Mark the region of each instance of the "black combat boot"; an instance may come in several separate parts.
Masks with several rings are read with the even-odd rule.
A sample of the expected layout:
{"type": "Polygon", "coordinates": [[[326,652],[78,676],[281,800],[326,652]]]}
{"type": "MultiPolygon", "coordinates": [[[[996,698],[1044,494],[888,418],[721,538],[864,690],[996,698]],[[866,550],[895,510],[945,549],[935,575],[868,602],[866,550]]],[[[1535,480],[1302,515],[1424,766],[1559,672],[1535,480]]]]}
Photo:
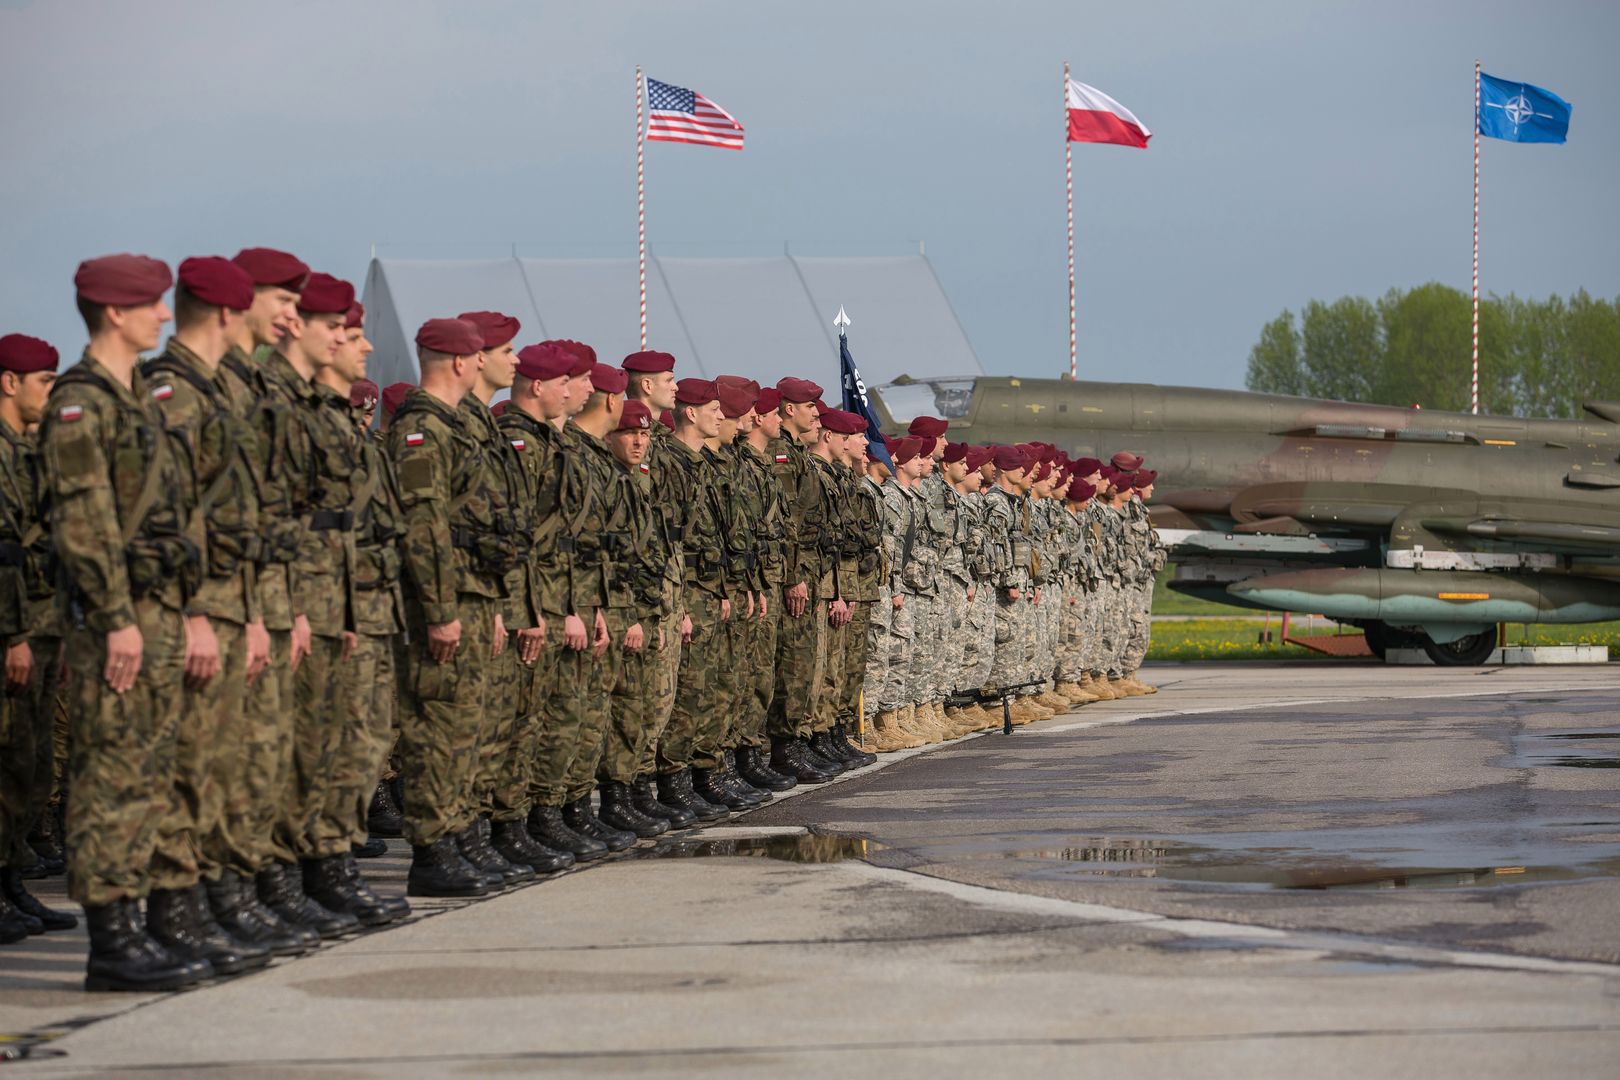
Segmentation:
{"type": "Polygon", "coordinates": [[[393,915],[368,888],[363,894],[357,886],[358,876],[351,882],[346,872],[347,855],[330,855],[302,861],[302,882],[307,896],[330,911],[352,915],[363,927],[371,928],[385,925],[393,921],[393,915]]]}
{"type": "Polygon", "coordinates": [[[0,893],[0,944],[11,944],[25,939],[29,936],[29,927],[22,914],[3,893],[0,893]]]}
{"type": "Polygon", "coordinates": [[[65,873],[65,801],[46,806],[28,835],[27,842],[37,856],[37,861],[23,873],[24,878],[35,879],[59,875],[65,873]]]}
{"type": "Polygon", "coordinates": [[[709,802],[696,793],[693,786],[692,769],[684,768],[673,772],[659,774],[657,778],[658,797],[660,802],[685,809],[695,815],[699,822],[710,823],[725,819],[730,814],[726,807],[709,802]]]}
{"type": "Polygon", "coordinates": [[[847,765],[838,757],[836,749],[832,745],[829,731],[823,730],[814,733],[808,741],[808,748],[811,754],[811,760],[820,763],[824,762],[837,776],[848,769],[847,765]]]}
{"type": "Polygon", "coordinates": [[[723,783],[753,801],[754,805],[761,805],[772,800],[775,794],[769,790],[756,786],[740,775],[736,767],[733,750],[726,750],[721,752],[721,764],[718,770],[723,783]]]}
{"type": "Polygon", "coordinates": [[[265,904],[258,891],[256,877],[243,876],[241,880],[241,894],[242,908],[247,917],[270,928],[278,935],[289,936],[298,942],[303,952],[319,947],[321,936],[313,928],[295,925],[285,920],[265,904]]]}
{"type": "Polygon", "coordinates": [[[396,799],[390,782],[386,780],[379,780],[368,810],[367,831],[371,837],[398,838],[402,836],[404,823],[402,810],[396,799]]]}
{"type": "Polygon", "coordinates": [[[670,826],[667,820],[642,813],[633,803],[629,785],[619,781],[605,780],[599,784],[600,797],[599,820],[609,827],[630,831],[640,838],[652,838],[667,832],[670,826]]]}
{"type": "Polygon", "coordinates": [[[550,849],[532,838],[522,819],[491,822],[491,846],[510,862],[531,867],[538,874],[556,873],[575,864],[575,858],[570,852],[550,849]]]}
{"type": "Polygon", "coordinates": [[[106,905],[86,906],[85,912],[90,944],[85,989],[92,992],[113,991],[153,992],[182,989],[199,981],[198,968],[179,958],[150,936],[142,926],[138,901],[125,898],[106,905]]]}
{"type": "Polygon", "coordinates": [[[331,911],[306,895],[303,890],[301,872],[298,867],[274,861],[257,876],[257,887],[260,898],[268,908],[284,921],[294,926],[313,930],[323,939],[335,938],[358,930],[360,921],[353,915],[331,911]]]}
{"type": "Polygon", "coordinates": [[[478,897],[487,895],[491,888],[485,875],[462,857],[454,840],[448,835],[428,845],[412,846],[412,861],[408,875],[407,896],[446,897],[478,897]]]}
{"type": "Polygon", "coordinates": [[[308,932],[313,942],[306,944],[304,937],[279,920],[265,919],[261,914],[268,914],[267,909],[246,902],[251,893],[237,873],[225,869],[218,882],[206,882],[207,902],[216,921],[234,940],[266,948],[274,956],[300,955],[319,940],[318,935],[308,932]]]}
{"type": "Polygon", "coordinates": [[[352,853],[339,856],[341,871],[351,890],[355,892],[364,903],[375,905],[386,911],[392,921],[410,915],[412,910],[408,901],[403,896],[395,897],[384,897],[374,892],[364,878],[352,853]]]}
{"type": "Polygon", "coordinates": [[[606,844],[596,838],[577,832],[565,822],[562,807],[536,805],[532,808],[528,817],[527,828],[532,837],[544,846],[572,854],[577,862],[587,862],[603,857],[609,852],[606,844]]]}
{"type": "Polygon", "coordinates": [[[591,804],[590,796],[586,795],[563,806],[563,820],[573,830],[595,838],[604,843],[610,852],[622,851],[634,845],[637,839],[636,834],[606,825],[596,815],[591,804]]]}
{"type": "Polygon", "coordinates": [[[756,804],[751,800],[743,796],[741,792],[724,784],[717,770],[693,766],[691,770],[691,790],[699,797],[712,804],[725,807],[729,810],[751,809],[756,804]]]}
{"type": "Polygon", "coordinates": [[[809,784],[825,783],[837,774],[815,762],[803,740],[795,737],[773,736],[770,762],[772,769],[794,778],[798,783],[809,784]]]}
{"type": "Polygon", "coordinates": [[[797,781],[793,778],[777,772],[769,767],[767,755],[760,749],[749,746],[742,746],[736,750],[736,770],[739,775],[756,789],[778,792],[789,790],[797,786],[797,781]]]}
{"type": "Polygon", "coordinates": [[[671,829],[683,829],[697,822],[696,815],[686,808],[666,804],[659,801],[655,779],[650,775],[637,776],[631,787],[632,800],[637,810],[649,816],[661,818],[668,822],[671,829]]]}
{"type": "Polygon", "coordinates": [[[356,858],[365,858],[369,859],[382,857],[388,854],[387,842],[379,837],[369,835],[364,843],[351,845],[351,854],[356,858]]]}
{"type": "MultiPolygon", "coordinates": [[[[221,952],[233,952],[241,958],[247,972],[267,966],[271,959],[271,950],[266,946],[237,939],[221,926],[214,917],[208,902],[206,883],[200,882],[185,892],[189,924],[195,937],[210,950],[210,963],[214,954],[221,952]]],[[[219,966],[214,964],[217,972],[219,966]]]]}
{"type": "Polygon", "coordinates": [[[532,881],[536,875],[531,866],[510,861],[492,847],[489,841],[491,830],[490,821],[479,816],[470,827],[457,835],[457,843],[464,857],[482,872],[499,874],[502,886],[532,881]]]}
{"type": "Polygon", "coordinates": [[[248,969],[247,961],[226,941],[204,941],[193,924],[189,890],[153,890],[147,899],[146,924],[147,932],[161,945],[180,960],[193,964],[201,964],[207,971],[201,977],[238,974],[248,969]]]}
{"type": "Polygon", "coordinates": [[[856,746],[849,737],[848,729],[841,723],[834,726],[830,733],[830,737],[833,747],[844,755],[843,760],[852,768],[860,768],[873,764],[877,761],[877,756],[856,746]]]}
{"type": "Polygon", "coordinates": [[[0,890],[15,908],[24,914],[38,919],[44,931],[57,931],[74,929],[78,924],[78,918],[70,913],[48,908],[28,892],[18,871],[9,866],[0,871],[0,890]]]}

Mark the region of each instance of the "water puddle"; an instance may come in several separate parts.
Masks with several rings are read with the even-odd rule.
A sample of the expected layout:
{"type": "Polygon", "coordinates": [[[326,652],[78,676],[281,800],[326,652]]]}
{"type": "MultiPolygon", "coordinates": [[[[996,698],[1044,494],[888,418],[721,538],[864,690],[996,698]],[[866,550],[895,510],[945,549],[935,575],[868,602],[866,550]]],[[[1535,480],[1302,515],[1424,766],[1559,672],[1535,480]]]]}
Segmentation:
{"type": "Polygon", "coordinates": [[[1589,748],[1591,752],[1575,754],[1570,752],[1576,748],[1566,744],[1573,742],[1620,740],[1620,730],[1602,730],[1524,734],[1514,739],[1513,753],[1499,763],[1506,767],[1519,769],[1545,767],[1595,769],[1620,769],[1620,753],[1609,753],[1610,748],[1606,746],[1594,746],[1589,748]]]}
{"type": "Polygon", "coordinates": [[[884,846],[859,837],[807,834],[781,834],[730,838],[706,838],[699,836],[688,839],[663,840],[649,847],[637,847],[625,852],[621,858],[638,859],[699,858],[737,856],[765,858],[796,863],[831,863],[864,858],[884,846]]]}

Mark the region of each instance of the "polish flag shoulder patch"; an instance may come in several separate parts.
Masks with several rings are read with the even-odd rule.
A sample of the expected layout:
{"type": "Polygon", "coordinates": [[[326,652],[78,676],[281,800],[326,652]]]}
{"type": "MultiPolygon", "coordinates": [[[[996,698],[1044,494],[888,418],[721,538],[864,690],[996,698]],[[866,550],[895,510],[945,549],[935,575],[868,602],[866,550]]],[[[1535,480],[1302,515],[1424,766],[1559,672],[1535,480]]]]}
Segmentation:
{"type": "Polygon", "coordinates": [[[776,464],[783,464],[788,463],[790,457],[786,454],[776,454],[774,459],[776,464]]]}
{"type": "Polygon", "coordinates": [[[59,421],[64,422],[75,422],[81,419],[84,411],[82,406],[74,405],[70,405],[59,408],[58,417],[59,421]]]}
{"type": "Polygon", "coordinates": [[[521,452],[526,450],[526,441],[521,438],[510,440],[513,448],[521,452]]]}
{"type": "Polygon", "coordinates": [[[638,467],[641,473],[646,474],[650,474],[650,468],[647,463],[643,462],[638,467]]]}
{"type": "Polygon", "coordinates": [[[425,437],[423,433],[418,432],[416,433],[410,433],[405,436],[405,442],[406,446],[414,447],[422,445],[425,441],[425,437]]]}
{"type": "Polygon", "coordinates": [[[154,388],[151,392],[151,397],[157,401],[163,401],[167,400],[173,396],[174,390],[172,384],[166,383],[154,388]]]}

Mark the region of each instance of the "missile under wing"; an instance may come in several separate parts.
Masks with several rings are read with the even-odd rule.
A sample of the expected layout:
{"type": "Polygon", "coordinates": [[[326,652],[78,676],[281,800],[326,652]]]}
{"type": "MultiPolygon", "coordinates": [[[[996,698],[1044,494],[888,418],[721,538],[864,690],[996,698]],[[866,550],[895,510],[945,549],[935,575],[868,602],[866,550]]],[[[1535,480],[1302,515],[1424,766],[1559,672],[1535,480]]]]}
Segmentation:
{"type": "Polygon", "coordinates": [[[1177,591],[1243,607],[1321,613],[1365,628],[1372,649],[1415,644],[1443,663],[1479,663],[1490,653],[1499,621],[1584,622],[1620,618],[1620,403],[1589,402],[1575,420],[1482,416],[1211,389],[1081,381],[980,377],[969,379],[901,380],[870,391],[887,432],[901,432],[915,415],[938,415],[951,420],[951,437],[977,443],[1051,442],[1075,456],[1107,457],[1122,449],[1142,454],[1159,474],[1151,515],[1171,549],[1177,591]]]}

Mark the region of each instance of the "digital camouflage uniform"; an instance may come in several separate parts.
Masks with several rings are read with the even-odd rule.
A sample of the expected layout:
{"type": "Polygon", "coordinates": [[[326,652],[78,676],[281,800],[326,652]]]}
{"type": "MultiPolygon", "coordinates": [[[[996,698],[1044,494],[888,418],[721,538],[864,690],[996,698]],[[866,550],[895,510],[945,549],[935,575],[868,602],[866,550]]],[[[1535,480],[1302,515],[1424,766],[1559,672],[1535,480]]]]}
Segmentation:
{"type": "MultiPolygon", "coordinates": [[[[562,521],[559,511],[564,469],[560,454],[562,437],[554,425],[534,418],[511,405],[496,423],[517,456],[524,498],[534,525],[529,554],[507,577],[508,606],[507,627],[514,637],[506,662],[516,670],[512,707],[517,719],[510,750],[501,765],[489,802],[493,821],[521,820],[535,803],[533,786],[537,761],[557,756],[560,732],[547,722],[546,705],[557,693],[558,664],[563,650],[563,622],[568,609],[568,555],[558,543],[562,521]],[[535,663],[524,669],[514,639],[518,631],[539,626],[543,618],[547,637],[535,663]]],[[[560,776],[554,805],[561,805],[560,776]]]]}
{"type": "Polygon", "coordinates": [[[1063,683],[1078,683],[1085,671],[1083,663],[1084,618],[1089,599],[1083,514],[1072,512],[1065,504],[1059,520],[1062,540],[1064,602],[1061,615],[1055,665],[1056,678],[1063,683]]]}
{"type": "Polygon", "coordinates": [[[988,522],[988,494],[981,491],[962,495],[967,531],[964,554],[975,592],[967,610],[967,620],[964,628],[961,664],[953,689],[963,693],[976,693],[989,682],[995,653],[996,578],[998,550],[993,543],[988,522]]]}
{"type": "Polygon", "coordinates": [[[910,702],[906,680],[915,633],[911,610],[914,605],[906,602],[907,589],[903,580],[916,539],[916,502],[892,476],[877,487],[884,549],[883,558],[887,572],[869,631],[870,645],[867,677],[869,708],[872,712],[897,710],[910,702]],[[892,602],[895,596],[902,596],[902,606],[897,610],[892,602]]]}
{"type": "Polygon", "coordinates": [[[250,832],[260,825],[247,792],[237,779],[249,741],[251,721],[244,707],[246,688],[245,626],[260,619],[255,569],[261,546],[256,487],[251,467],[257,437],[244,420],[230,411],[219,373],[177,340],[171,339],[162,355],[141,367],[179,453],[190,457],[195,530],[199,530],[200,580],[186,613],[206,615],[219,643],[220,672],[201,687],[184,687],[178,757],[179,803],[198,844],[202,877],[216,881],[223,869],[253,874],[261,841],[250,832]]]}
{"type": "Polygon", "coordinates": [[[936,615],[937,638],[932,639],[933,661],[927,678],[924,700],[942,703],[956,688],[955,681],[961,670],[970,606],[967,594],[973,583],[967,564],[968,527],[962,497],[937,470],[919,484],[927,500],[926,533],[929,548],[938,555],[939,565],[936,599],[932,607],[936,615]]]}
{"type": "Polygon", "coordinates": [[[1121,663],[1124,675],[1129,676],[1141,667],[1150,642],[1152,593],[1156,574],[1164,566],[1165,554],[1163,545],[1151,523],[1147,508],[1139,499],[1133,498],[1126,506],[1125,520],[1131,550],[1133,574],[1128,591],[1127,631],[1121,663]]]}
{"type": "Polygon", "coordinates": [[[1117,678],[1122,674],[1121,665],[1125,628],[1125,589],[1126,559],[1124,522],[1122,512],[1104,502],[1098,508],[1097,521],[1099,536],[1098,546],[1101,576],[1098,654],[1098,672],[1109,678],[1117,678]]]}
{"type": "Polygon", "coordinates": [[[473,787],[493,640],[494,618],[502,598],[505,561],[488,493],[483,489],[483,443],[467,428],[462,412],[418,387],[408,392],[389,429],[386,445],[398,479],[404,535],[400,543],[409,644],[401,686],[399,750],[405,785],[405,833],[412,845],[426,846],[472,825],[477,809],[473,787]],[[427,627],[460,620],[461,641],[452,658],[440,663],[429,654],[427,627]]]}
{"type": "Polygon", "coordinates": [[[997,487],[988,494],[988,518],[993,542],[1000,548],[996,578],[995,650],[989,687],[998,690],[1024,683],[1029,679],[1029,642],[1033,620],[1032,573],[1032,549],[1030,540],[1028,498],[997,487]],[[1014,600],[1007,594],[1012,588],[1020,591],[1020,599],[1014,600]]]}
{"type": "Polygon", "coordinates": [[[1081,622],[1080,663],[1083,671],[1095,676],[1103,671],[1103,629],[1107,600],[1107,579],[1104,566],[1103,545],[1104,526],[1102,501],[1094,498],[1082,513],[1081,526],[1083,548],[1082,569],[1086,600],[1081,622]]]}
{"type": "Polygon", "coordinates": [[[51,539],[45,517],[43,479],[36,441],[0,422],[0,649],[27,642],[33,658],[29,683],[21,689],[0,691],[0,865],[23,869],[33,865],[37,857],[26,841],[29,829],[45,810],[56,770],[54,728],[59,695],[55,676],[64,626],[55,598],[51,539]]]}
{"type": "Polygon", "coordinates": [[[175,780],[184,654],[182,611],[193,581],[195,550],[183,535],[188,509],[183,503],[187,477],[163,433],[163,421],[139,372],[127,389],[88,353],[54,385],[41,430],[41,450],[51,511],[52,538],[68,592],[60,598],[70,612],[65,645],[70,674],[72,762],[69,773],[67,852],[70,895],[79,903],[97,906],[144,895],[152,889],[185,890],[199,880],[195,842],[188,831],[171,831],[168,826],[179,818],[175,780]],[[118,695],[105,683],[106,633],[129,626],[140,627],[144,660],[134,687],[118,695]]]}
{"type": "Polygon", "coordinates": [[[1031,578],[1041,597],[1034,606],[1028,679],[1050,681],[1053,675],[1057,640],[1063,603],[1060,524],[1056,516],[1062,509],[1053,499],[1031,499],[1031,524],[1035,571],[1031,578]]]}
{"type": "Polygon", "coordinates": [[[915,536],[901,577],[905,591],[905,606],[910,608],[914,638],[904,679],[904,699],[907,704],[926,704],[933,700],[932,679],[944,629],[944,620],[940,605],[940,588],[942,552],[939,540],[929,525],[929,496],[922,482],[904,490],[911,501],[915,525],[915,536]]]}

